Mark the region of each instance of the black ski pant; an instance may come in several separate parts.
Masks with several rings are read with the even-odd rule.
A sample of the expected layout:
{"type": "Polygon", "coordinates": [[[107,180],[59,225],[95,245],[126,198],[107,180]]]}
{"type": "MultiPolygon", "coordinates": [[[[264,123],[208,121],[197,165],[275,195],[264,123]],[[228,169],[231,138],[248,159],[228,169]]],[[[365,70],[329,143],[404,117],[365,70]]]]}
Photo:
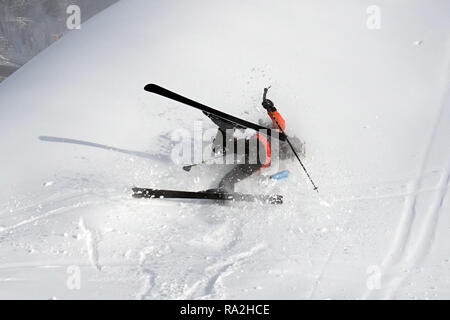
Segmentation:
{"type": "Polygon", "coordinates": [[[227,192],[234,192],[234,185],[238,182],[250,176],[255,172],[261,168],[262,164],[237,164],[224,176],[219,184],[219,189],[223,190],[227,192]]]}
{"type": "MultiPolygon", "coordinates": [[[[256,164],[250,164],[249,158],[252,152],[256,156],[262,146],[260,146],[259,142],[253,144],[256,148],[251,148],[248,140],[245,139],[244,143],[245,145],[244,152],[245,156],[245,160],[243,164],[236,164],[222,179],[219,184],[219,189],[228,192],[234,192],[234,187],[237,182],[241,181],[250,176],[261,168],[262,164],[258,156],[257,159],[256,164]]],[[[223,147],[226,146],[226,129],[235,129],[235,124],[225,121],[210,114],[205,113],[218,127],[218,134],[222,137],[222,141],[217,141],[218,145],[223,147]]],[[[234,139],[228,143],[234,143],[234,152],[236,155],[238,140],[234,139]]],[[[226,148],[224,148],[224,153],[226,153],[226,148]]],[[[215,139],[219,139],[217,135],[215,139]]],[[[257,139],[254,136],[253,139],[257,139]]]]}

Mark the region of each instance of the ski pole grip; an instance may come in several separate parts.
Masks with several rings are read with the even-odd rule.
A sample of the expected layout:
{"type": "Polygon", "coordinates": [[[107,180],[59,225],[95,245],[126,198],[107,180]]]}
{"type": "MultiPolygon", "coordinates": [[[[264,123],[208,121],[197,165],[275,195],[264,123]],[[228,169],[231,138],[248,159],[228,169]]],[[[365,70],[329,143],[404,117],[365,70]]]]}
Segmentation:
{"type": "Polygon", "coordinates": [[[266,88],[264,88],[263,99],[264,102],[266,100],[266,96],[268,91],[270,87],[270,86],[266,88]]]}

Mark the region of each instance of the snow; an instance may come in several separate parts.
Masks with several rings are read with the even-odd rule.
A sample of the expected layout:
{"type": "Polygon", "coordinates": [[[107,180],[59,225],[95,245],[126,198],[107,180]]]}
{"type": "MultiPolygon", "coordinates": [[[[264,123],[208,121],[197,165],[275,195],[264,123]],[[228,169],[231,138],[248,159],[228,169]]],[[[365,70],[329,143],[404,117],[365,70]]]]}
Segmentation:
{"type": "Polygon", "coordinates": [[[158,1],[131,0],[118,2],[51,46],[0,84],[0,247],[0,298],[88,299],[224,299],[343,299],[450,299],[450,214],[449,205],[450,155],[449,38],[448,1],[436,1],[432,7],[421,1],[378,1],[381,11],[381,30],[369,30],[366,25],[368,1],[281,1],[238,2],[202,1],[176,4],[158,1]],[[290,169],[289,179],[268,182],[259,176],[240,183],[240,191],[283,194],[286,202],[279,207],[255,203],[232,203],[225,205],[196,201],[131,199],[130,188],[136,186],[198,190],[213,187],[226,169],[221,165],[197,166],[187,173],[170,159],[176,141],[170,140],[180,128],[192,133],[200,120],[204,130],[214,127],[200,112],[142,90],[146,83],[154,83],[253,122],[266,118],[259,105],[264,86],[272,85],[269,95],[286,119],[288,131],[306,141],[305,164],[321,192],[314,193],[298,163],[289,160],[272,171],[290,169]],[[79,279],[80,288],[69,285],[79,279]]]}

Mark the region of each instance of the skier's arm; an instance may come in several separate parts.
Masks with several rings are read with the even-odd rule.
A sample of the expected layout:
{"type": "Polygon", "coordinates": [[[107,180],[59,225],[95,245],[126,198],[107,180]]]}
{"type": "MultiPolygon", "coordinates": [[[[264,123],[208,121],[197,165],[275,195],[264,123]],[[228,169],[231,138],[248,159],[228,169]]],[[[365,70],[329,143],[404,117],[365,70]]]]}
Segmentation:
{"type": "Polygon", "coordinates": [[[272,101],[268,99],[264,99],[262,105],[267,111],[267,112],[273,123],[277,129],[285,130],[285,121],[281,115],[277,110],[274,105],[272,101]]]}
{"type": "Polygon", "coordinates": [[[268,115],[271,117],[272,121],[275,126],[275,128],[280,129],[284,131],[286,126],[285,124],[285,120],[284,119],[279,112],[275,109],[275,111],[271,112],[272,111],[268,111],[268,115]]]}

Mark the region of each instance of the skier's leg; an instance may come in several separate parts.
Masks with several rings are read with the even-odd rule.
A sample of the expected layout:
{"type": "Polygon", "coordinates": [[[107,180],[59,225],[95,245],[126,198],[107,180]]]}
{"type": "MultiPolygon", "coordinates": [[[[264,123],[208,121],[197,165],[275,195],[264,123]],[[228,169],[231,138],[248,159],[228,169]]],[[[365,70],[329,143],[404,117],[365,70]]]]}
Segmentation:
{"type": "Polygon", "coordinates": [[[263,148],[260,144],[257,138],[255,136],[248,140],[236,140],[236,146],[234,152],[237,154],[243,153],[244,158],[245,156],[244,164],[238,164],[225,175],[219,184],[219,188],[228,192],[234,192],[234,185],[238,182],[252,175],[252,174],[260,169],[265,161],[261,161],[261,157],[259,155],[259,150],[263,148]],[[242,144],[243,148],[238,147],[239,144],[242,144]]]}
{"type": "Polygon", "coordinates": [[[242,164],[235,166],[224,176],[219,184],[219,190],[227,192],[234,192],[234,187],[236,183],[250,176],[255,172],[261,168],[261,165],[257,164],[242,164]]]}

